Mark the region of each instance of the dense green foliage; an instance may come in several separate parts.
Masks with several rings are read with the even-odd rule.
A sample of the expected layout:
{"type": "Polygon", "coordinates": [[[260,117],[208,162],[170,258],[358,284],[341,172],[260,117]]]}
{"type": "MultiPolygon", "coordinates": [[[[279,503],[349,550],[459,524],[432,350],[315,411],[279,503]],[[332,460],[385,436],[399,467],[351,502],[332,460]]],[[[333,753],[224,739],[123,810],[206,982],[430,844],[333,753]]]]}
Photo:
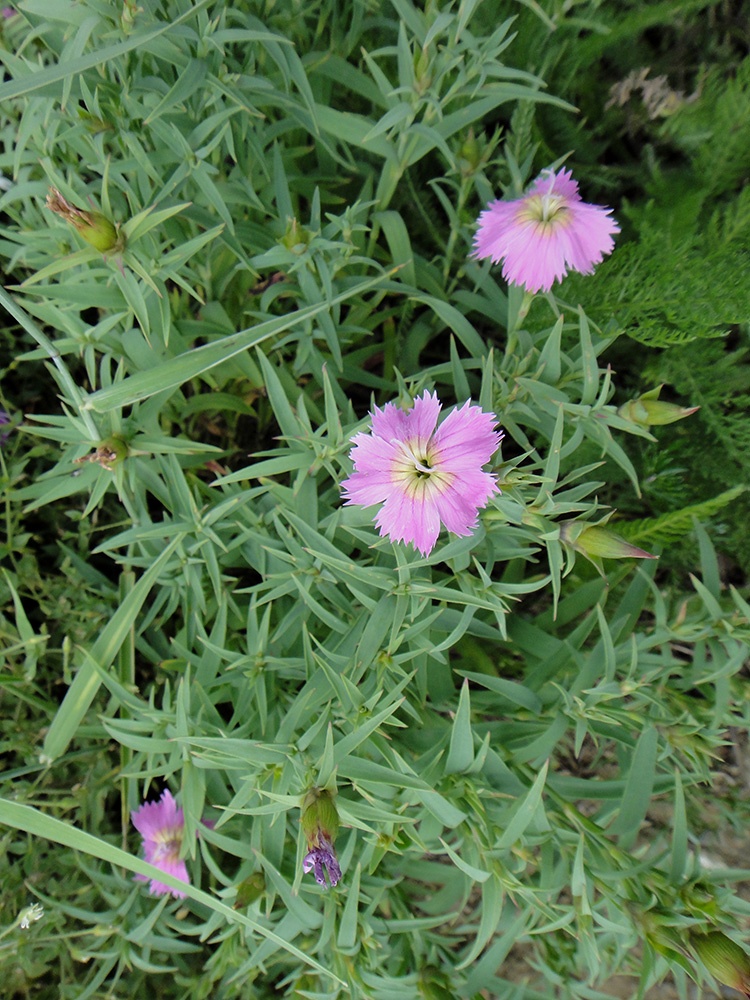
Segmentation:
{"type": "Polygon", "coordinates": [[[748,732],[745,671],[750,633],[747,574],[747,327],[749,65],[731,7],[673,0],[657,3],[351,3],[28,0],[1,22],[0,258],[5,272],[2,400],[12,419],[0,451],[6,531],[0,580],[4,772],[0,773],[0,963],[9,998],[390,998],[608,996],[608,977],[627,971],[639,996],[669,973],[684,996],[688,977],[707,977],[690,935],[744,927],[749,907],[735,887],[745,872],[710,864],[701,837],[748,820],[743,785],[730,783],[729,734],[748,732]],[[442,537],[428,558],[377,535],[371,509],[341,505],[352,434],[368,428],[371,405],[408,401],[434,388],[446,407],[470,399],[496,414],[507,436],[491,467],[501,487],[470,538],[442,537]],[[544,166],[562,163],[568,150],[586,200],[611,204],[624,229],[616,252],[590,277],[576,275],[534,299],[470,256],[476,216],[493,197],[518,196],[544,166]],[[148,895],[130,811],[169,787],[185,809],[185,849],[192,881],[184,903],[148,895]],[[302,869],[301,801],[315,785],[336,791],[342,882],[324,891],[302,869]],[[44,205],[51,186],[71,203],[114,222],[117,243],[104,254],[44,205]],[[664,381],[666,397],[702,410],[678,423],[647,427],[621,405],[664,381]],[[603,559],[585,543],[585,527],[606,524],[660,560],[603,559]],[[24,930],[15,916],[37,900],[45,915],[24,930]],[[702,24],[670,49],[681,24],[702,24]]]}

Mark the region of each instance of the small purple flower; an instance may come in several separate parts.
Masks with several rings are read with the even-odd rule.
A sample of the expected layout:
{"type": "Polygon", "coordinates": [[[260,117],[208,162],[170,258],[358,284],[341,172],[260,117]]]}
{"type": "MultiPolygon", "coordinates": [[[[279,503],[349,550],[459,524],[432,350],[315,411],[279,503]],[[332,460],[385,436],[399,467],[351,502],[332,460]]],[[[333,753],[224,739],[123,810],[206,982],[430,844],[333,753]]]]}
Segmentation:
{"type": "MultiPolygon", "coordinates": [[[[183,809],[178,807],[170,791],[166,790],[162,794],[160,801],[146,803],[139,809],[131,812],[131,818],[134,825],[143,838],[145,860],[170,875],[188,884],[190,881],[185,861],[180,858],[185,823],[183,809]]],[[[166,895],[171,893],[174,898],[186,898],[186,894],[154,879],[150,879],[149,890],[152,895],[166,895]]],[[[147,876],[136,874],[134,878],[140,881],[149,881],[147,876]]]]}
{"type": "Polygon", "coordinates": [[[16,16],[17,12],[14,8],[9,6],[4,6],[0,12],[2,18],[6,20],[16,16]]]}
{"type": "Polygon", "coordinates": [[[583,202],[570,171],[561,170],[555,173],[548,169],[542,172],[530,189],[522,198],[510,201],[498,200],[493,202],[480,214],[474,244],[474,256],[482,259],[489,256],[494,264],[503,261],[503,277],[508,281],[524,287],[528,292],[549,291],[555,281],[561,281],[570,270],[590,275],[606,253],[611,253],[614,247],[613,234],[620,231],[619,224],[610,217],[612,210],[601,206],[583,202]]]}
{"type": "Polygon", "coordinates": [[[327,888],[324,866],[327,871],[331,887],[336,886],[341,877],[341,871],[332,842],[324,833],[319,833],[318,838],[318,845],[312,848],[305,857],[303,863],[303,872],[308,873],[312,870],[317,883],[323,887],[327,888]]]}

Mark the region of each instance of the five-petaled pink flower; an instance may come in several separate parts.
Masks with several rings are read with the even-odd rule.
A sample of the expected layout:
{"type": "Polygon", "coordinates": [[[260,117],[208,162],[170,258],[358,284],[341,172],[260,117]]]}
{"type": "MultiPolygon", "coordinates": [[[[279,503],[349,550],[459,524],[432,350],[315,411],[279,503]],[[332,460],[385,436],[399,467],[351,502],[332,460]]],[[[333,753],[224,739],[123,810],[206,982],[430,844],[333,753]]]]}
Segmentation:
{"type": "MultiPolygon", "coordinates": [[[[131,818],[134,825],[143,838],[145,860],[170,875],[186,883],[190,881],[185,861],[180,856],[184,830],[184,816],[183,809],[177,805],[170,791],[165,789],[159,802],[147,802],[139,809],[131,812],[131,818]]],[[[187,894],[154,879],[150,879],[149,892],[154,895],[165,895],[170,893],[176,898],[185,898],[187,894]]],[[[135,874],[134,879],[142,881],[149,881],[146,876],[135,874]]]]}
{"type": "Polygon", "coordinates": [[[560,170],[558,174],[546,169],[537,179],[523,198],[511,201],[494,201],[480,214],[475,238],[474,255],[479,258],[490,257],[494,263],[504,260],[502,273],[506,280],[525,287],[528,292],[549,291],[554,281],[563,279],[570,269],[586,274],[592,273],[594,268],[614,247],[613,234],[620,231],[618,224],[610,216],[612,209],[583,202],[578,192],[578,185],[571,177],[571,171],[560,170]]]}
{"type": "Polygon", "coordinates": [[[378,503],[383,503],[374,520],[382,537],[387,534],[393,542],[411,543],[426,557],[437,541],[442,522],[449,531],[459,536],[469,536],[477,527],[477,513],[499,489],[492,474],[482,471],[502,439],[502,433],[495,430],[497,417],[468,402],[454,410],[436,427],[441,405],[435,393],[423,392],[407,413],[392,402],[373,410],[371,433],[358,433],[352,440],[354,446],[350,454],[355,470],[342,484],[346,503],[365,507],[378,503]]]}

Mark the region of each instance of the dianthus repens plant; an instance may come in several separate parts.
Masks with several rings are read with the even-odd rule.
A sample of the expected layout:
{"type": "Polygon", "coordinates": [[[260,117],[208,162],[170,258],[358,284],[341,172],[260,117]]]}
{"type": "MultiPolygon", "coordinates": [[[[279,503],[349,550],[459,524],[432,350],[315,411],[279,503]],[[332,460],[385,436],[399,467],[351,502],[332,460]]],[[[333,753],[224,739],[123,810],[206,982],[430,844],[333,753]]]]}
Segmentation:
{"type": "MultiPolygon", "coordinates": [[[[612,974],[630,974],[638,996],[664,978],[746,982],[738,954],[747,906],[733,888],[743,872],[708,864],[697,844],[713,812],[747,809],[719,787],[727,729],[746,730],[742,669],[748,654],[750,608],[741,590],[724,589],[710,535],[694,521],[700,564],[681,587],[662,585],[657,548],[630,540],[606,474],[616,468],[623,497],[641,496],[624,439],[652,441],[647,405],[629,398],[606,359],[618,330],[566,297],[567,272],[580,284],[620,240],[616,187],[599,196],[596,177],[575,178],[575,157],[514,141],[538,105],[565,117],[576,109],[547,87],[523,53],[558,44],[541,9],[519,40],[506,4],[483,2],[378,4],[25,0],[2,18],[0,253],[5,271],[2,401],[10,430],[0,449],[7,540],[3,553],[0,693],[7,730],[1,788],[0,964],[12,997],[316,998],[607,997],[612,974]]],[[[662,432],[690,426],[690,400],[679,412],[662,432]]]]}

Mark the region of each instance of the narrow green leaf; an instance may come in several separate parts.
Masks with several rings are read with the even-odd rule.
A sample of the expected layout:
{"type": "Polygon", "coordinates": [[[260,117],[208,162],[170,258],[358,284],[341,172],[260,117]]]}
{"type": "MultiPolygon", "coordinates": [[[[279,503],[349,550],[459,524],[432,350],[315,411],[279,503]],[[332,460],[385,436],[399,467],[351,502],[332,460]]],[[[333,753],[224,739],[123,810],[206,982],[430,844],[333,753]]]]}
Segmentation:
{"type": "Polygon", "coordinates": [[[591,339],[588,321],[583,309],[579,306],[579,324],[582,366],[583,386],[581,397],[581,404],[590,405],[596,400],[599,376],[598,362],[591,339]]]}
{"type": "Polygon", "coordinates": [[[672,846],[669,877],[672,885],[680,885],[683,877],[687,855],[688,838],[685,800],[681,776],[678,770],[675,770],[675,787],[674,810],[672,821],[672,846]]]}
{"type": "Polygon", "coordinates": [[[470,706],[469,683],[466,678],[461,689],[458,708],[454,719],[451,733],[449,751],[445,765],[445,774],[458,773],[468,770],[472,765],[474,758],[474,750],[473,735],[470,720],[470,706]]]}
{"type": "Polygon", "coordinates": [[[456,670],[459,674],[484,687],[501,695],[503,699],[509,702],[526,708],[533,713],[541,713],[543,705],[537,694],[518,682],[485,674],[462,670],[456,670]]]}
{"type": "Polygon", "coordinates": [[[522,835],[531,821],[541,801],[547,775],[549,760],[546,760],[542,768],[528,792],[516,805],[513,811],[509,822],[497,845],[498,849],[503,850],[511,847],[522,835]]]}
{"type": "Polygon", "coordinates": [[[633,754],[619,813],[609,829],[610,834],[622,835],[625,847],[633,841],[645,817],[653,790],[658,743],[658,733],[654,724],[648,724],[639,737],[633,754]]]}
{"type": "Polygon", "coordinates": [[[346,903],[339,922],[338,948],[346,950],[354,949],[357,941],[359,893],[360,893],[361,864],[358,863],[348,888],[346,903]]]}
{"type": "Polygon", "coordinates": [[[561,373],[561,336],[565,318],[561,315],[550,332],[540,355],[535,376],[545,383],[553,386],[558,383],[561,373]]]}
{"type": "Polygon", "coordinates": [[[165,113],[188,99],[202,84],[206,76],[208,68],[206,61],[192,58],[184,69],[180,69],[175,83],[143,121],[144,126],[148,125],[165,113]]]}
{"type": "Polygon", "coordinates": [[[440,842],[456,866],[473,880],[482,883],[489,879],[491,874],[490,872],[477,868],[464,860],[457,851],[440,838],[440,842]]]}
{"type": "Polygon", "coordinates": [[[335,747],[335,760],[338,764],[363,742],[385,722],[401,705],[404,699],[401,698],[371,718],[351,733],[339,740],[335,747]]]}
{"type": "Polygon", "coordinates": [[[473,964],[497,929],[502,914],[503,898],[503,887],[499,878],[496,876],[483,883],[482,890],[481,917],[476,936],[468,953],[457,967],[459,970],[473,964]]]}

